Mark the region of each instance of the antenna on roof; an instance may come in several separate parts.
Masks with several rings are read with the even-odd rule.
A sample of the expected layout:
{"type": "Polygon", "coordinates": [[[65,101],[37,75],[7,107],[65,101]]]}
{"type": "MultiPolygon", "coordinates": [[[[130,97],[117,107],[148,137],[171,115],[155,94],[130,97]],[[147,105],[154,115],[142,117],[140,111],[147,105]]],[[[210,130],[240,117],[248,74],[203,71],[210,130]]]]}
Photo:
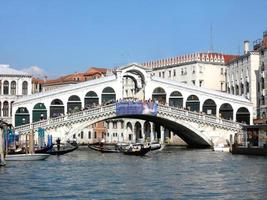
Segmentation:
{"type": "Polygon", "coordinates": [[[210,29],[210,52],[213,52],[214,51],[213,44],[213,26],[211,22],[210,29]]]}

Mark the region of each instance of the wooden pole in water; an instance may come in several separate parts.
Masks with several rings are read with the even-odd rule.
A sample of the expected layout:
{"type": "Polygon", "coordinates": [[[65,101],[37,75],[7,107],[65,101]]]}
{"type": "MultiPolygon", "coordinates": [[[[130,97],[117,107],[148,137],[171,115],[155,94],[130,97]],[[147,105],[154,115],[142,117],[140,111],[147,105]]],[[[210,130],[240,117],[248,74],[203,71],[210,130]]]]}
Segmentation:
{"type": "Polygon", "coordinates": [[[32,125],[29,137],[29,153],[32,154],[34,153],[34,126],[32,125]]]}
{"type": "Polygon", "coordinates": [[[0,165],[5,165],[4,150],[4,135],[3,128],[4,127],[0,126],[0,165]]]}

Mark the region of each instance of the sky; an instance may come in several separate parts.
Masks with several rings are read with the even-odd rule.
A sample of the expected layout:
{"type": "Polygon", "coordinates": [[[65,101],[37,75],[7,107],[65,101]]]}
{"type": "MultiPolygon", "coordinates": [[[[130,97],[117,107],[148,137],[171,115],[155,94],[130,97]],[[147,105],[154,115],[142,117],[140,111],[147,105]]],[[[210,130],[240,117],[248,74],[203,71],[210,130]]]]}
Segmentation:
{"type": "Polygon", "coordinates": [[[38,69],[50,77],[54,77],[75,72],[84,72],[90,67],[115,67],[133,62],[139,63],[197,52],[206,52],[211,51],[228,54],[239,54],[243,52],[243,41],[248,40],[253,41],[262,37],[263,31],[267,30],[267,0],[226,0],[222,1],[206,0],[107,0],[0,0],[0,64],[9,64],[12,68],[29,70],[38,69]]]}

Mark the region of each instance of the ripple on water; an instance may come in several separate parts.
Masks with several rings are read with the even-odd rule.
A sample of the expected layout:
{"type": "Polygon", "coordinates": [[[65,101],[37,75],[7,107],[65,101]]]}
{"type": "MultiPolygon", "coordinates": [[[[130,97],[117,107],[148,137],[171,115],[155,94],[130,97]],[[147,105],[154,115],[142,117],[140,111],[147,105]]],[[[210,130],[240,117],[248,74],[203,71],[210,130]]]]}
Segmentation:
{"type": "Polygon", "coordinates": [[[86,148],[81,149],[60,157],[54,156],[49,157],[47,161],[27,162],[9,162],[6,168],[0,168],[0,192],[1,200],[8,199],[100,199],[264,199],[267,194],[266,180],[267,172],[267,159],[263,157],[239,156],[234,156],[228,153],[223,153],[213,152],[209,150],[195,150],[173,149],[160,152],[149,153],[146,157],[127,156],[120,154],[102,154],[97,152],[91,151],[86,148]]]}

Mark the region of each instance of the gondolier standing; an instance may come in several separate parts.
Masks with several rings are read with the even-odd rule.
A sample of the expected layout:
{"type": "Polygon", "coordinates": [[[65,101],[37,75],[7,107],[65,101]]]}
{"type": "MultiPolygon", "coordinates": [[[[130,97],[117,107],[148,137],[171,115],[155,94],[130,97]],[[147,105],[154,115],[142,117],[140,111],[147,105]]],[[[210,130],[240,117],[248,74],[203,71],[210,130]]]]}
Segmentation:
{"type": "Polygon", "coordinates": [[[57,145],[57,149],[59,152],[60,148],[60,143],[61,141],[59,137],[56,141],[57,145]]]}

